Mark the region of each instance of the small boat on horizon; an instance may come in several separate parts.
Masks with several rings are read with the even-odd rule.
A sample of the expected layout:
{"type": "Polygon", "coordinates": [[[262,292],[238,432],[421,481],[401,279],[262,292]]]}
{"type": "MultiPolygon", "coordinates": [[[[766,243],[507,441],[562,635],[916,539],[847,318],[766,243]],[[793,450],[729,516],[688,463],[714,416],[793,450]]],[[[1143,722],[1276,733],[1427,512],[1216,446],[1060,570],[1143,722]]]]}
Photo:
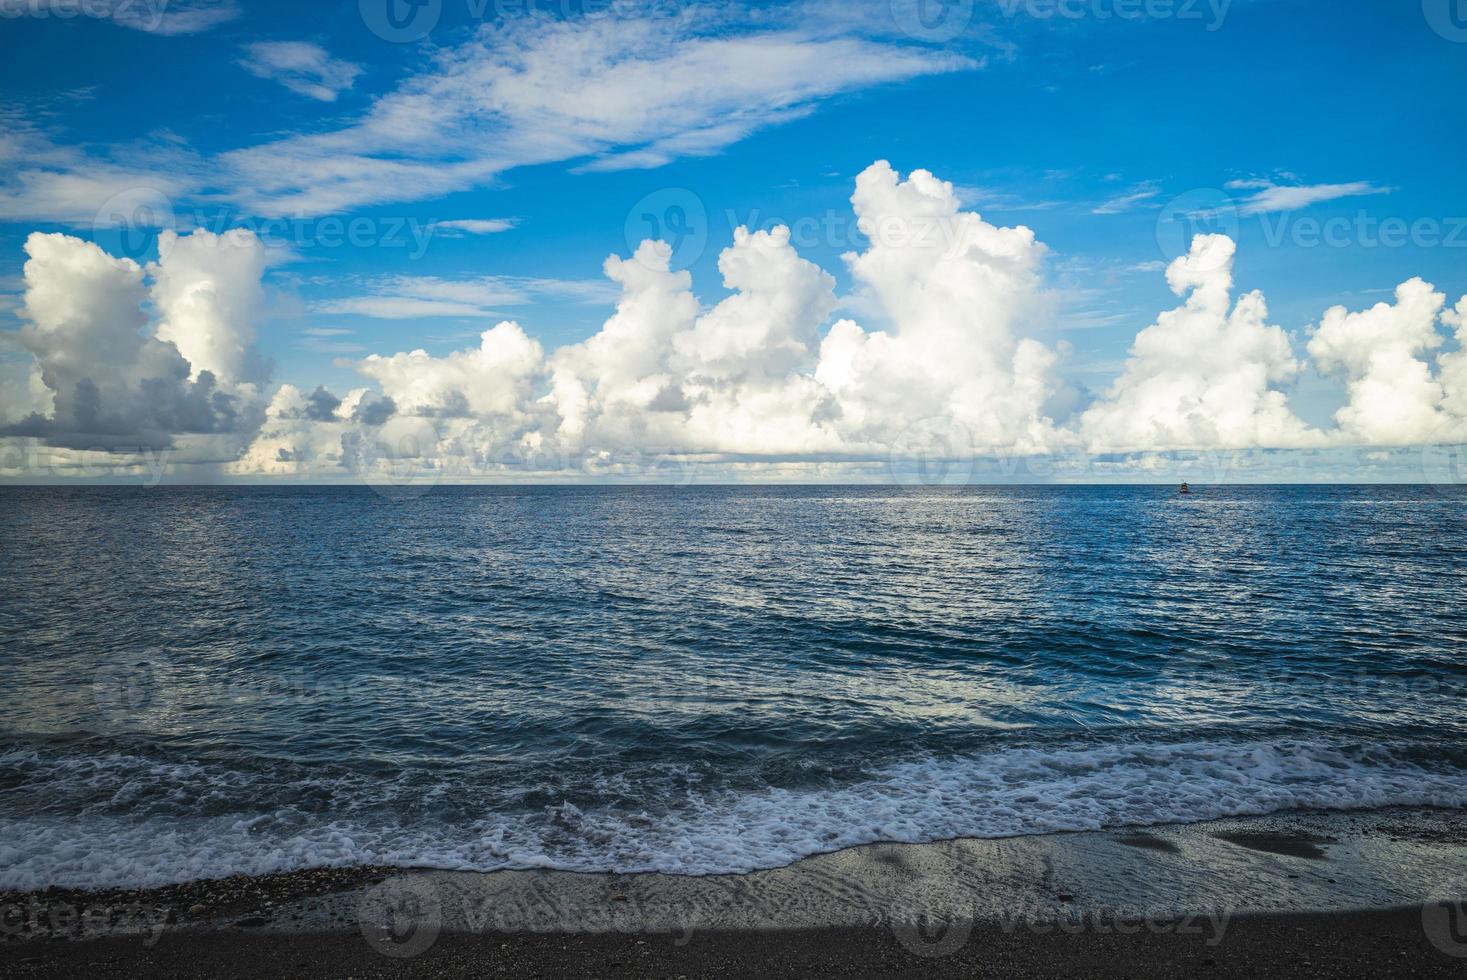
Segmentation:
{"type": "Polygon", "coordinates": [[[1183,495],[1188,495],[1192,493],[1192,492],[1188,483],[1184,482],[1180,488],[1179,493],[1183,495]]]}

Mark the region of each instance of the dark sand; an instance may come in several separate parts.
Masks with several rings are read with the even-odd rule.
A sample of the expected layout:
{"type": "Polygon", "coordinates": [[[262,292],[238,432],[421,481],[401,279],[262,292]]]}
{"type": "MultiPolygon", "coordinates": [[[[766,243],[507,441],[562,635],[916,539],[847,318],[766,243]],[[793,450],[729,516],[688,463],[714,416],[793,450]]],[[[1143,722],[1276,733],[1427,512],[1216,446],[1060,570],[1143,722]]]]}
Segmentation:
{"type": "Polygon", "coordinates": [[[18,977],[537,977],[996,977],[1424,977],[1463,977],[1467,963],[1434,948],[1422,926],[1422,912],[1414,908],[1371,912],[1247,917],[1233,920],[1220,943],[1211,946],[1207,930],[1187,934],[1144,929],[1133,935],[1083,930],[1039,934],[978,924],[956,951],[940,956],[917,955],[890,930],[870,928],[696,934],[684,944],[670,935],[447,934],[417,957],[396,960],[377,953],[356,934],[201,933],[169,935],[152,948],[120,938],[84,943],[36,944],[6,951],[0,974],[18,977]]]}
{"type": "Polygon", "coordinates": [[[809,858],[787,867],[740,875],[586,874],[551,871],[454,872],[369,868],[327,869],[189,883],[154,889],[0,894],[0,977],[514,976],[575,977],[825,976],[1024,977],[1467,976],[1467,905],[1440,901],[1467,898],[1467,812],[1397,809],[1344,814],[1295,813],[1199,824],[995,840],[873,845],[809,858]]]}

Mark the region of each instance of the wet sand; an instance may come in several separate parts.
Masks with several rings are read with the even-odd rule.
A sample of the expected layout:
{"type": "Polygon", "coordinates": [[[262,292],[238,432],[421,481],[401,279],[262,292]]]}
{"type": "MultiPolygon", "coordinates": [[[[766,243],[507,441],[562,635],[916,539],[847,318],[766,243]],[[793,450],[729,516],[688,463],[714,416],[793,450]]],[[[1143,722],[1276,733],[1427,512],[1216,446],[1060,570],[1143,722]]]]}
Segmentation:
{"type": "Polygon", "coordinates": [[[785,868],[725,876],[625,875],[545,871],[469,872],[339,869],[193,883],[145,891],[61,891],[1,896],[0,974],[7,976],[482,976],[1136,976],[1297,974],[1303,976],[1460,976],[1467,967],[1467,908],[1442,902],[1467,898],[1467,815],[1457,811],[1397,810],[1346,814],[1289,814],[1199,824],[995,840],[873,845],[809,858],[785,868]]]}

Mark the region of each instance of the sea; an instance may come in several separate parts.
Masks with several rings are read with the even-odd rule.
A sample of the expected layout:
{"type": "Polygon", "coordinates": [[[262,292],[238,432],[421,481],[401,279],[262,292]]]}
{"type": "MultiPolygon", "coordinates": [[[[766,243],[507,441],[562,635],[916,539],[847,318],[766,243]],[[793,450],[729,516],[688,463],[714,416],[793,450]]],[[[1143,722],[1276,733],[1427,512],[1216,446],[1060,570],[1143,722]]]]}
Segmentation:
{"type": "Polygon", "coordinates": [[[1046,834],[1288,811],[1467,806],[1467,489],[1444,486],[1157,487],[438,487],[421,494],[384,494],[367,487],[49,487],[0,489],[0,889],[137,886],[335,865],[736,874],[865,843],[1046,834]]]}

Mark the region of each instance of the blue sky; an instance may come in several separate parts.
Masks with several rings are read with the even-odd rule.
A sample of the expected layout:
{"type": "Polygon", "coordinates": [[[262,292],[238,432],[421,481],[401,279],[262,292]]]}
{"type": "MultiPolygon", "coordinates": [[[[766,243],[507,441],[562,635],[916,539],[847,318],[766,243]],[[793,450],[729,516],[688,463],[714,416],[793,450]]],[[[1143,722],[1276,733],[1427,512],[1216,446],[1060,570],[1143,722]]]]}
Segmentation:
{"type": "MultiPolygon", "coordinates": [[[[399,44],[381,38],[387,1],[201,3],[97,0],[79,17],[67,3],[7,0],[0,84],[11,150],[0,186],[0,316],[19,329],[25,240],[32,231],[63,232],[143,262],[157,257],[156,228],[135,227],[170,209],[174,227],[265,229],[269,256],[255,339],[276,383],[341,390],[361,385],[356,359],[421,348],[436,356],[475,346],[487,325],[513,318],[549,352],[597,333],[619,294],[600,272],[607,255],[630,255],[646,227],[639,214],[692,209],[691,245],[675,254],[705,309],[725,297],[717,264],[737,225],[791,225],[797,253],[834,276],[842,315],[879,329],[885,316],[862,302],[842,254],[864,248],[849,203],[857,174],[882,159],[903,175],[921,167],[952,183],[963,206],[999,227],[1027,225],[1047,248],[1040,271],[1046,307],[1027,333],[1048,345],[1067,344],[1058,372],[1088,398],[1114,381],[1138,332],[1176,303],[1163,269],[1184,250],[1175,211],[1237,239],[1236,286],[1266,293],[1270,320],[1298,339],[1336,303],[1357,310],[1390,298],[1397,284],[1420,275],[1453,301],[1467,291],[1466,32],[1428,2],[1339,4],[1293,0],[1234,0],[1230,3],[1017,0],[788,5],[541,3],[436,0],[398,12],[412,24],[399,44]],[[494,73],[557,24],[596,21],[596,44],[574,49],[593,75],[609,56],[627,70],[603,81],[605,99],[650,98],[656,114],[588,111],[555,89],[555,72],[494,73]],[[747,84],[705,77],[710,61],[676,57],[688,38],[752,45],[730,63],[749,74],[747,84]],[[648,36],[669,56],[642,75],[625,24],[659,21],[648,36]],[[816,59],[769,70],[771,37],[797,37],[816,59]],[[948,7],[933,31],[909,28],[948,7]]],[[[1288,383],[1292,409],[1309,425],[1327,425],[1347,394],[1309,365],[1288,383]]]]}

